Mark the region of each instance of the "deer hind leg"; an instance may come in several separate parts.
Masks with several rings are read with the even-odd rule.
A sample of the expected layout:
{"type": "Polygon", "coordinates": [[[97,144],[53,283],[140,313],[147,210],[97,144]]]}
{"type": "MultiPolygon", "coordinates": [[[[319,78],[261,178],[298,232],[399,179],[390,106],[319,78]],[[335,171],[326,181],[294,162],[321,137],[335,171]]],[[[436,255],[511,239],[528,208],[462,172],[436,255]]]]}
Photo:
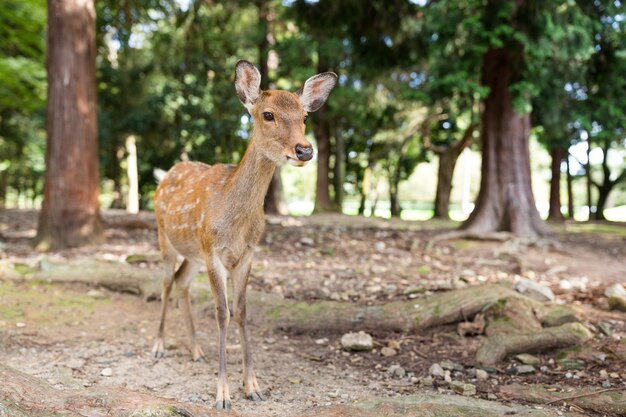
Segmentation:
{"type": "Polygon", "coordinates": [[[177,271],[174,278],[178,292],[179,299],[181,304],[185,326],[190,342],[190,348],[194,362],[202,358],[205,358],[205,354],[197,341],[189,293],[190,285],[194,276],[199,270],[199,264],[192,262],[185,259],[177,271]]]}
{"type": "Polygon", "coordinates": [[[229,410],[231,406],[229,390],[226,372],[226,336],[230,318],[230,313],[227,300],[227,290],[226,286],[227,272],[224,266],[216,255],[212,254],[207,257],[207,265],[209,280],[216,307],[216,318],[219,330],[219,368],[217,382],[217,388],[215,408],[219,410],[229,410]]]}
{"type": "Polygon", "coordinates": [[[153,358],[157,359],[163,357],[165,352],[164,345],[164,331],[168,305],[175,274],[176,259],[177,255],[175,250],[171,245],[166,236],[165,237],[160,231],[158,234],[159,242],[164,270],[164,276],[162,284],[161,301],[161,311],[160,322],[156,339],[152,351],[153,358]]]}
{"type": "Polygon", "coordinates": [[[245,390],[246,398],[253,401],[262,401],[263,397],[261,396],[255,373],[253,366],[253,360],[246,327],[246,291],[251,265],[251,256],[245,256],[245,261],[234,270],[232,275],[233,291],[233,315],[238,327],[239,336],[242,348],[243,360],[243,383],[245,390]]]}

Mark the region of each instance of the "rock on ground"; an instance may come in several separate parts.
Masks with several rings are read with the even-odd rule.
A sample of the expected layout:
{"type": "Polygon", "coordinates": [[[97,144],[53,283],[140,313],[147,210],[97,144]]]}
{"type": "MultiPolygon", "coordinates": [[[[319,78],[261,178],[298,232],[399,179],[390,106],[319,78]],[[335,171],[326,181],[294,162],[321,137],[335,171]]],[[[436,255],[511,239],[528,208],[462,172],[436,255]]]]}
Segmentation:
{"type": "Polygon", "coordinates": [[[548,301],[553,302],[556,298],[554,294],[551,289],[547,287],[528,279],[520,279],[515,285],[514,289],[520,293],[541,302],[545,302],[548,301]]]}
{"type": "Polygon", "coordinates": [[[351,351],[369,351],[373,349],[373,341],[372,336],[367,333],[361,331],[357,333],[353,332],[347,333],[342,336],[341,340],[341,344],[344,350],[351,351]]]}

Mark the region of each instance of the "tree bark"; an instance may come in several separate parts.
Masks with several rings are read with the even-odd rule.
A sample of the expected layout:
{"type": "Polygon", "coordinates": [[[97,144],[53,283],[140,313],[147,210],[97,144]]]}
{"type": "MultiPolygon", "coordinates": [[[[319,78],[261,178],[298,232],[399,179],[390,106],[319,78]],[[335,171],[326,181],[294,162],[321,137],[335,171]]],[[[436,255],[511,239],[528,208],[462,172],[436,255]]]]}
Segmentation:
{"type": "Polygon", "coordinates": [[[531,333],[521,334],[499,334],[489,337],[483,341],[476,354],[477,362],[487,365],[495,365],[510,355],[521,353],[528,353],[541,352],[554,349],[570,347],[579,345],[591,338],[589,331],[580,323],[566,323],[565,325],[535,331],[531,333]]]}
{"type": "Polygon", "coordinates": [[[129,135],[126,140],[127,160],[128,195],[127,200],[127,212],[135,214],[139,212],[139,179],[138,170],[137,153],[135,135],[129,135]]]}
{"type": "Polygon", "coordinates": [[[509,231],[516,235],[526,237],[534,237],[545,235],[547,231],[536,208],[531,186],[529,147],[530,114],[516,114],[510,89],[514,77],[514,73],[523,58],[523,48],[519,45],[509,45],[502,47],[489,49],[483,57],[483,72],[482,81],[490,90],[485,102],[482,118],[482,152],[481,183],[475,209],[462,227],[470,233],[483,234],[499,231],[509,231]]]}
{"type": "MultiPolygon", "coordinates": [[[[316,191],[314,213],[337,212],[338,208],[331,198],[329,189],[330,185],[329,177],[331,170],[330,164],[331,148],[331,124],[324,104],[316,113],[314,117],[313,133],[316,141],[318,150],[317,157],[317,168],[316,191]]],[[[317,38],[318,46],[318,61],[317,72],[320,73],[329,71],[329,66],[323,53],[320,47],[324,41],[323,37],[317,38]]]]}
{"type": "Polygon", "coordinates": [[[588,215],[588,221],[592,220],[593,216],[592,209],[592,188],[593,180],[591,174],[590,154],[591,152],[591,140],[589,137],[587,140],[587,148],[586,152],[587,160],[585,166],[586,188],[587,199],[588,215]]]}
{"type": "Polygon", "coordinates": [[[452,183],[454,172],[458,158],[463,151],[471,142],[472,135],[476,127],[475,125],[471,125],[465,132],[462,139],[447,147],[433,147],[433,150],[439,157],[437,184],[433,218],[442,219],[449,219],[449,213],[450,197],[452,189],[452,183]]]}
{"type": "Polygon", "coordinates": [[[43,204],[39,219],[37,241],[40,249],[73,247],[99,240],[102,236],[102,223],[99,210],[99,171],[96,108],[96,77],[95,6],[93,1],[83,0],[49,0],[48,5],[48,30],[47,51],[48,91],[46,168],[43,204]]]}
{"type": "Polygon", "coordinates": [[[334,202],[338,212],[342,212],[342,210],[344,195],[345,167],[345,143],[343,137],[339,134],[335,134],[335,155],[333,183],[334,192],[334,202]]]}
{"type": "Polygon", "coordinates": [[[563,221],[564,217],[561,211],[560,184],[561,172],[561,163],[566,152],[565,149],[559,147],[550,148],[551,162],[551,173],[550,188],[549,209],[548,220],[559,221],[563,221]]]}
{"type": "Polygon", "coordinates": [[[569,151],[566,157],[567,179],[568,208],[568,218],[574,220],[574,207],[573,184],[573,179],[570,170],[570,162],[569,151]]]}
{"type": "Polygon", "coordinates": [[[6,171],[0,171],[0,208],[5,208],[6,206],[6,200],[8,184],[8,176],[6,171]]]}

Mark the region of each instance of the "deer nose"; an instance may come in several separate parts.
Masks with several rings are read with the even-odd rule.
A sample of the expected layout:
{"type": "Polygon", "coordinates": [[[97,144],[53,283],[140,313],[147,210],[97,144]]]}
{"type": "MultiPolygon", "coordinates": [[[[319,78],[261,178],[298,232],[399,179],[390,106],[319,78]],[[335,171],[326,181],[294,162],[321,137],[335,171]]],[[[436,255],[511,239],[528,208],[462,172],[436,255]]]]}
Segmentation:
{"type": "Polygon", "coordinates": [[[313,155],[313,148],[310,146],[306,146],[306,147],[299,144],[295,146],[295,151],[297,158],[301,161],[308,161],[312,159],[313,155]]]}

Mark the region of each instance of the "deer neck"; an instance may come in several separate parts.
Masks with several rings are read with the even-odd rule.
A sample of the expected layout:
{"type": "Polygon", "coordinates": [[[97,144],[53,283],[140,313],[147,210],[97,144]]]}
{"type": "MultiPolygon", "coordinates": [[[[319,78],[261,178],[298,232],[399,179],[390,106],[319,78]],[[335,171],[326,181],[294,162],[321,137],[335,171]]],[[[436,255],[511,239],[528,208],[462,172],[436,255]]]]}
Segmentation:
{"type": "Polygon", "coordinates": [[[229,191],[227,199],[228,207],[234,208],[237,211],[241,210],[245,213],[255,212],[262,206],[276,167],[276,163],[268,158],[258,149],[255,139],[255,133],[253,132],[250,143],[241,161],[235,170],[228,184],[229,191]]]}

